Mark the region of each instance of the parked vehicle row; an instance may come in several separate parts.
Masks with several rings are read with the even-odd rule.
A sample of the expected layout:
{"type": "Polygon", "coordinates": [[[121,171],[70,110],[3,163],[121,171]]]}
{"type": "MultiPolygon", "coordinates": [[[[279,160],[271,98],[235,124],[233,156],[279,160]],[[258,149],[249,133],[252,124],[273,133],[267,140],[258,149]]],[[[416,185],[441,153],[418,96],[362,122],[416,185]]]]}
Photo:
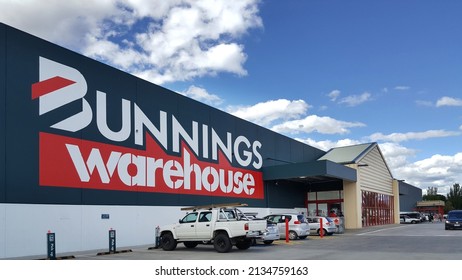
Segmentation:
{"type": "Polygon", "coordinates": [[[433,213],[412,212],[411,212],[400,212],[400,223],[409,223],[413,224],[418,223],[425,222],[442,221],[447,219],[447,214],[442,215],[442,214],[437,213],[433,214],[433,213]]]}
{"type": "Polygon", "coordinates": [[[320,216],[306,217],[300,214],[292,214],[275,214],[269,215],[263,218],[271,222],[276,223],[278,226],[281,238],[284,239],[286,238],[286,227],[285,220],[288,220],[289,227],[288,232],[288,236],[290,240],[300,239],[304,239],[311,234],[321,235],[321,221],[322,219],[323,228],[322,235],[332,235],[337,231],[337,227],[332,219],[329,217],[320,216]]]}
{"type": "Polygon", "coordinates": [[[414,224],[422,222],[432,222],[435,220],[440,221],[444,221],[445,226],[445,230],[454,229],[462,229],[462,210],[453,210],[444,215],[438,214],[434,214],[414,212],[400,212],[400,223],[409,223],[414,224]]]}
{"type": "MultiPolygon", "coordinates": [[[[178,243],[183,243],[186,248],[193,248],[200,244],[208,244],[213,245],[216,251],[222,253],[229,252],[234,246],[241,250],[247,249],[258,241],[269,244],[276,240],[289,238],[290,240],[305,239],[311,234],[322,235],[332,235],[338,230],[333,218],[320,216],[306,217],[301,214],[287,213],[271,214],[259,219],[256,213],[244,213],[235,206],[248,206],[244,204],[217,204],[183,208],[182,210],[192,210],[175,224],[163,226],[160,230],[160,245],[165,251],[174,250],[178,243]]],[[[454,229],[462,229],[462,210],[453,210],[448,213],[445,222],[445,230],[454,229]]],[[[417,212],[401,212],[400,217],[400,222],[413,224],[422,222],[422,214],[417,212]]]]}
{"type": "Polygon", "coordinates": [[[288,213],[274,214],[261,218],[257,218],[257,213],[244,213],[235,206],[247,206],[244,204],[221,204],[217,205],[210,205],[182,208],[182,210],[193,211],[188,213],[175,224],[167,225],[160,227],[160,246],[165,250],[170,251],[176,248],[178,243],[183,243],[186,248],[193,248],[200,244],[208,244],[213,245],[216,251],[222,253],[229,252],[234,245],[241,250],[246,250],[253,244],[260,241],[266,244],[270,244],[275,240],[288,238],[292,240],[299,239],[305,239],[311,234],[315,234],[332,235],[337,229],[332,219],[325,217],[311,217],[305,218],[305,215],[288,213]],[[323,225],[323,228],[321,232],[321,220],[323,225]],[[289,226],[286,231],[286,221],[289,226]]]}

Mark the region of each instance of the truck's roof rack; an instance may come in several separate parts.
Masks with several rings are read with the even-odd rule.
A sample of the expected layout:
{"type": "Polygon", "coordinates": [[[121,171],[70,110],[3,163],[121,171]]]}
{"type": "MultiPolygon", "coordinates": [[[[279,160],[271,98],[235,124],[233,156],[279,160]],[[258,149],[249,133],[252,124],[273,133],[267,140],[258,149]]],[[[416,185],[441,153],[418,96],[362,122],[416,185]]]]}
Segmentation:
{"type": "Polygon", "coordinates": [[[183,211],[187,211],[191,210],[204,209],[218,208],[231,207],[243,207],[248,206],[248,204],[240,203],[225,203],[221,204],[214,204],[197,206],[184,207],[180,209],[183,211]]]}

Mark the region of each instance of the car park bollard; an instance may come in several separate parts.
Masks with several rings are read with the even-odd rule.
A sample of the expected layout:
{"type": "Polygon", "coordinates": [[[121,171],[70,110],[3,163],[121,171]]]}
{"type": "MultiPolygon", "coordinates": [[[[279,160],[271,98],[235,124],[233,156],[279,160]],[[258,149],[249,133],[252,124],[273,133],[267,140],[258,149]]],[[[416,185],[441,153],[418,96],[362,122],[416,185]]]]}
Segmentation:
{"type": "Polygon", "coordinates": [[[156,249],[160,247],[160,228],[158,225],[155,229],[155,246],[154,248],[156,249]]]}
{"type": "Polygon", "coordinates": [[[320,221],[320,225],[319,234],[321,239],[322,239],[324,235],[323,222],[323,218],[320,218],[319,221],[320,221]]]}
{"type": "Polygon", "coordinates": [[[155,229],[155,233],[154,238],[155,236],[154,245],[153,247],[149,247],[148,250],[157,249],[161,248],[161,241],[160,230],[160,226],[157,226],[155,229]]]}
{"type": "Polygon", "coordinates": [[[115,230],[111,228],[109,231],[109,252],[112,253],[116,253],[116,232],[115,230]]]}
{"type": "Polygon", "coordinates": [[[116,250],[116,230],[110,228],[108,233],[109,241],[109,248],[108,252],[101,252],[97,253],[97,255],[101,255],[112,254],[121,253],[132,252],[132,250],[130,249],[120,250],[116,250]]]}
{"type": "Polygon", "coordinates": [[[49,230],[47,234],[47,258],[51,260],[56,260],[56,246],[55,237],[55,233],[53,233],[49,230]]]}
{"type": "Polygon", "coordinates": [[[57,257],[56,250],[56,236],[54,232],[51,232],[51,230],[48,230],[46,237],[47,239],[47,255],[45,259],[48,260],[56,260],[71,259],[75,258],[74,256],[70,255],[57,257]]]}

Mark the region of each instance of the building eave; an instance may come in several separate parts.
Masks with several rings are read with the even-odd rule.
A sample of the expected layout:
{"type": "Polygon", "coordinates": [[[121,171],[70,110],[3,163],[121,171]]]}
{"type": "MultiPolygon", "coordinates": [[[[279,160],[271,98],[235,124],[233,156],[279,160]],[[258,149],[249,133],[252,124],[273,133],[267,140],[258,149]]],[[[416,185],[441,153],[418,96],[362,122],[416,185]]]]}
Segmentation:
{"type": "Polygon", "coordinates": [[[296,180],[304,179],[307,181],[312,180],[316,180],[316,178],[326,178],[337,179],[354,182],[357,180],[357,173],[355,169],[327,160],[318,160],[318,161],[299,163],[290,163],[265,167],[262,168],[263,176],[263,180],[283,180],[298,179],[296,180]]]}

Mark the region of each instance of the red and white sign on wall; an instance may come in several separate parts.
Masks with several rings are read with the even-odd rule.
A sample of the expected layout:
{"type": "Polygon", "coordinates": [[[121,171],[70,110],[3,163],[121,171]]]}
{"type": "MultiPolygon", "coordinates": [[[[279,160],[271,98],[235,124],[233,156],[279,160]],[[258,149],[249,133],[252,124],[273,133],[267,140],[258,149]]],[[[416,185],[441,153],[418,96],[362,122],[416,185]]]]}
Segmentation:
{"type": "Polygon", "coordinates": [[[262,167],[261,142],[253,141],[242,135],[234,136],[229,132],[222,139],[212,127],[191,120],[191,131],[187,132],[175,116],[163,111],[159,111],[159,120],[154,124],[136,103],[121,98],[121,128],[117,131],[111,130],[107,123],[108,113],[105,92],[96,90],[96,104],[92,104],[85,98],[89,93],[85,77],[76,69],[48,59],[40,57],[39,63],[40,81],[32,85],[32,99],[39,99],[39,116],[77,100],[81,101],[82,107],[81,111],[50,126],[58,133],[40,132],[39,139],[39,186],[48,186],[110,190],[235,197],[262,199],[264,195],[262,173],[258,170],[262,167]],[[58,131],[78,132],[90,125],[95,120],[99,133],[108,141],[104,143],[61,135],[58,131]],[[116,144],[131,139],[137,148],[130,148],[116,144]]]}

